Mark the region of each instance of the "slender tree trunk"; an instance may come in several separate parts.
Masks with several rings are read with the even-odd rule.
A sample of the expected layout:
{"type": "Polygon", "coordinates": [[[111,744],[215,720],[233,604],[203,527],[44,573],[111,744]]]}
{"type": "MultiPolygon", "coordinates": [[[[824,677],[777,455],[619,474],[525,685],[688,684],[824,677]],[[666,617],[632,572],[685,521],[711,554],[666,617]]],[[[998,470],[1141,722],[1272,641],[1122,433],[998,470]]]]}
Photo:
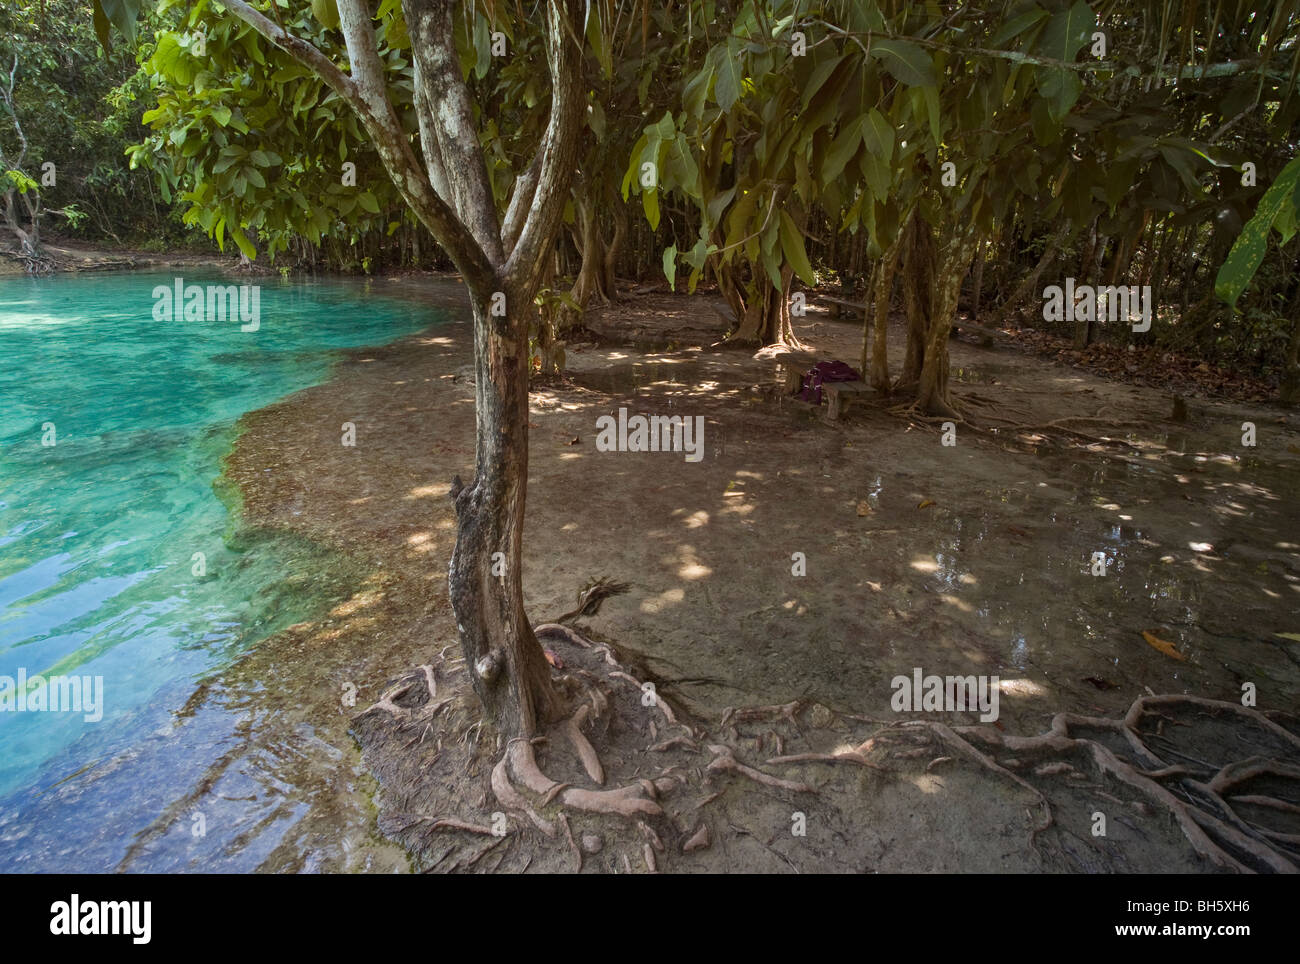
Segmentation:
{"type": "Polygon", "coordinates": [[[608,300],[617,300],[617,279],[616,275],[618,259],[627,235],[628,225],[628,216],[616,193],[611,207],[613,214],[614,227],[612,237],[605,249],[603,266],[604,282],[604,292],[608,300]]]}
{"type": "Polygon", "coordinates": [[[582,310],[591,304],[603,304],[609,301],[604,290],[606,251],[594,206],[584,197],[575,198],[576,224],[572,232],[581,261],[571,295],[582,310]]]}
{"type": "Polygon", "coordinates": [[[899,380],[899,387],[910,387],[916,385],[920,379],[927,350],[928,338],[933,319],[930,314],[935,277],[934,246],[929,224],[922,219],[919,211],[914,211],[905,233],[903,260],[903,288],[908,327],[902,373],[899,380]]]}
{"type": "Polygon", "coordinates": [[[874,300],[873,315],[873,344],[871,360],[870,379],[873,388],[887,396],[890,392],[887,342],[889,318],[891,306],[893,283],[897,265],[900,242],[896,239],[882,256],[875,276],[872,294],[874,300]]]}
{"type": "MultiPolygon", "coordinates": [[[[477,460],[475,477],[467,487],[456,480],[452,490],[459,529],[449,571],[450,598],[475,691],[482,701],[488,717],[514,731],[510,735],[528,737],[558,712],[559,704],[546,658],[531,628],[523,606],[521,555],[528,463],[528,352],[524,325],[514,316],[509,324],[489,315],[493,290],[473,291],[475,321],[477,460]]],[[[505,294],[507,313],[534,310],[528,292],[502,285],[494,290],[505,294]]]]}
{"type": "Polygon", "coordinates": [[[862,315],[863,328],[862,333],[862,344],[860,356],[860,370],[865,378],[869,370],[870,352],[872,333],[873,295],[876,277],[882,266],[877,262],[872,268],[868,281],[862,315]]]}

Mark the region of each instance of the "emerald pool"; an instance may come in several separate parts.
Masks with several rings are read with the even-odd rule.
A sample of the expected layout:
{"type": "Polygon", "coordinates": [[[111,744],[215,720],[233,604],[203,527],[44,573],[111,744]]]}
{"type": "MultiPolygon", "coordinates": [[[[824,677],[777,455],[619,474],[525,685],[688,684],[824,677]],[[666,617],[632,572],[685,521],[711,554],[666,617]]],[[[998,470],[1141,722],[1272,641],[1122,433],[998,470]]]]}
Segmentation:
{"type": "MultiPolygon", "coordinates": [[[[49,840],[24,824],[24,812],[78,774],[118,759],[183,705],[199,680],[276,631],[316,614],[333,588],[325,551],[275,538],[251,538],[240,532],[237,497],[216,485],[242,415],[326,379],[345,349],[388,342],[428,327],[441,317],[415,300],[378,295],[363,282],[287,282],[275,277],[229,279],[175,271],[0,279],[0,695],[8,688],[9,708],[0,713],[0,869],[110,870],[114,867],[40,860],[49,840]],[[259,284],[260,322],[255,332],[232,320],[156,320],[154,290],[179,276],[188,284],[259,284]],[[15,690],[18,676],[102,679],[102,703],[97,713],[20,709],[15,690]],[[306,565],[322,574],[317,592],[275,592],[276,581],[306,565]]],[[[92,825],[116,801],[103,796],[64,808],[63,828],[92,825]]]]}

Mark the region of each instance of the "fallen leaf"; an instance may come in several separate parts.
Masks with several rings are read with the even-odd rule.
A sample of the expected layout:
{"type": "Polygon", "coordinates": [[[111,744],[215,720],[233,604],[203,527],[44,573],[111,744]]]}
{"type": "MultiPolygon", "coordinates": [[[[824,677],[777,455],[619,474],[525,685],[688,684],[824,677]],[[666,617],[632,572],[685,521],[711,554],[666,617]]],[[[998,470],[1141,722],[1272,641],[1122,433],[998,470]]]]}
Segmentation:
{"type": "Polygon", "coordinates": [[[857,504],[857,516],[868,516],[873,510],[867,502],[864,501],[857,504]]]}
{"type": "Polygon", "coordinates": [[[557,669],[563,669],[564,664],[559,656],[550,649],[544,649],[544,655],[548,662],[557,669]]]}
{"type": "Polygon", "coordinates": [[[1300,634],[1292,633],[1277,633],[1274,635],[1284,639],[1300,642],[1300,634]]]}
{"type": "Polygon", "coordinates": [[[1186,661],[1186,656],[1178,651],[1172,643],[1161,639],[1147,631],[1143,631],[1142,636],[1149,645],[1166,655],[1181,661],[1186,661]]]}
{"type": "Polygon", "coordinates": [[[927,499],[918,504],[917,509],[923,509],[937,505],[935,501],[927,499]]]}

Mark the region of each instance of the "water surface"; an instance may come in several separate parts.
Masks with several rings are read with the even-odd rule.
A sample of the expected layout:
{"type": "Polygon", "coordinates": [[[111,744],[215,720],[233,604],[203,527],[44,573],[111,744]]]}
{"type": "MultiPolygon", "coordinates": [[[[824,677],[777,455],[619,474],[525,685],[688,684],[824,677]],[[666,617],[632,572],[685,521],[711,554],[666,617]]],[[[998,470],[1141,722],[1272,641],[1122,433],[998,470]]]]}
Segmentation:
{"type": "MultiPolygon", "coordinates": [[[[241,530],[236,494],[215,485],[241,415],[327,378],[344,349],[387,342],[425,328],[438,318],[417,301],[377,296],[363,282],[289,283],[260,277],[234,283],[261,283],[259,330],[245,332],[238,321],[155,321],[154,286],[171,284],[175,274],[125,273],[32,279],[0,277],[0,690],[20,673],[103,678],[102,718],[88,721],[86,712],[0,712],[0,869],[24,865],[77,870],[58,861],[41,865],[20,812],[79,773],[123,764],[142,737],[158,732],[194,692],[196,682],[279,629],[313,616],[348,592],[350,575],[338,558],[306,541],[241,530]]],[[[124,800],[127,788],[182,775],[139,772],[118,791],[63,810],[66,831],[89,827],[124,800]]],[[[196,275],[184,281],[204,284],[222,279],[196,275]]]]}

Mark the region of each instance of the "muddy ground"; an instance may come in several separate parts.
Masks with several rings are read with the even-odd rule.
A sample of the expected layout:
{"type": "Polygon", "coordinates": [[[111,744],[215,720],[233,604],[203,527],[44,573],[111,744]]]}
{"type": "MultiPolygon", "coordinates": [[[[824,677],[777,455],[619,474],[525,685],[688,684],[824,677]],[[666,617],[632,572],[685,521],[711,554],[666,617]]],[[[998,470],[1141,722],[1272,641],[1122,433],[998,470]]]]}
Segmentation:
{"type": "MultiPolygon", "coordinates": [[[[1232,702],[1253,682],[1263,710],[1300,706],[1300,643],[1300,586],[1297,419],[1280,409],[1190,399],[1187,421],[1175,422],[1166,392],[1106,380],[1002,346],[952,342],[956,394],[983,429],[957,426],[956,445],[943,446],[940,427],[889,413],[878,399],[856,403],[840,421],[781,392],[781,358],[709,347],[721,328],[709,302],[651,294],[631,298],[589,319],[615,341],[569,347],[569,378],[534,392],[524,583],[529,613],[540,624],[570,609],[585,582],[601,575],[630,585],[577,627],[610,646],[637,679],[651,679],[693,733],[726,739],[742,761],[811,788],[810,794],[704,773],[710,755],[664,761],[696,777],[658,825],[660,868],[685,871],[1189,871],[1214,869],[1161,814],[1151,814],[1109,785],[1036,779],[1054,806],[1054,827],[1030,841],[1039,814],[1031,791],[916,732],[868,765],[764,765],[773,754],[844,750],[909,718],[975,724],[976,713],[900,714],[891,710],[892,678],[914,673],[1000,677],[1000,732],[1039,734],[1059,711],[1117,718],[1143,693],[1182,693],[1232,702]],[[595,419],[618,410],[705,417],[705,459],[692,464],[679,453],[598,453],[595,419]],[[799,701],[794,716],[723,725],[727,708],[799,701]],[[681,856],[681,843],[707,822],[712,846],[681,856]],[[1081,416],[1072,433],[1016,429],[1081,416]],[[1115,808],[1106,838],[1089,833],[1098,808],[1115,808]],[[1257,425],[1258,446],[1242,447],[1242,421],[1257,425]],[[1106,577],[1090,574],[1094,551],[1109,559],[1106,577]],[[793,553],[805,554],[806,575],[793,574],[793,553]]],[[[576,864],[564,837],[548,838],[513,815],[505,842],[424,824],[443,816],[482,826],[499,808],[488,787],[497,746],[473,725],[473,708],[457,655],[445,575],[455,533],[449,479],[472,474],[474,417],[470,328],[462,321],[350,358],[332,381],[249,416],[227,468],[252,526],[286,530],[344,552],[358,588],[327,617],[264,642],[198,695],[248,713],[240,744],[202,784],[207,793],[239,771],[260,790],[259,804],[231,814],[266,870],[569,870],[576,864]],[[352,719],[418,664],[437,663],[439,695],[456,701],[440,718],[411,730],[352,719]],[[368,740],[385,788],[377,791],[350,732],[368,740]],[[356,424],[356,447],[340,445],[341,423],[356,424]]],[[[644,870],[653,859],[608,817],[572,816],[573,832],[602,838],[586,870],[644,870]]],[[[814,308],[797,326],[812,355],[858,363],[860,329],[814,308]]],[[[407,279],[380,288],[467,315],[458,285],[407,279]]],[[[643,722],[605,735],[620,766],[627,742],[651,738],[643,722]]],[[[541,752],[543,768],[564,768],[560,754],[541,752]]],[[[903,330],[896,323],[890,353],[901,359],[903,330]]],[[[417,712],[418,686],[405,699],[417,712]]]]}

